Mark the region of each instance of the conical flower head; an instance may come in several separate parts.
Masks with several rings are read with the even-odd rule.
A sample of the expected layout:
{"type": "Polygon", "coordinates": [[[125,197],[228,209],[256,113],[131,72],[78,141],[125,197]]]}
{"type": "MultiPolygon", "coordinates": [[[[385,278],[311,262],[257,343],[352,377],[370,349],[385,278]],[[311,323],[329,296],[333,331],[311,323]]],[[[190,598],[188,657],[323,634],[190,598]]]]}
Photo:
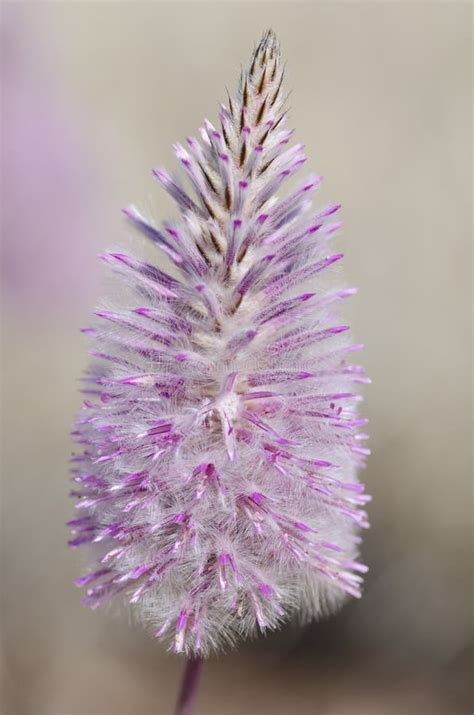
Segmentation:
{"type": "Polygon", "coordinates": [[[179,206],[179,220],[157,228],[135,206],[125,211],[130,220],[161,252],[158,266],[122,252],[103,256],[116,271],[123,286],[124,304],[113,310],[98,311],[97,326],[88,330],[94,342],[94,361],[86,376],[86,398],[74,431],[84,451],[73,458],[78,516],[69,523],[73,530],[72,546],[88,544],[96,564],[76,583],[86,587],[85,603],[94,608],[120,594],[133,604],[136,613],[177,651],[200,655],[266,628],[273,628],[296,613],[309,620],[337,607],[347,594],[359,597],[364,566],[357,562],[358,528],[368,526],[364,506],[368,499],[356,477],[367,453],[357,411],[357,384],[366,381],[362,368],[347,361],[362,346],[353,344],[338,316],[340,303],[355,291],[332,285],[340,254],[331,250],[331,240],[339,224],[332,219],[338,205],[314,209],[310,199],[322,180],[315,175],[282,195],[285,183],[305,162],[303,146],[291,144],[292,131],[285,128],[283,68],[276,38],[268,31],[256,49],[248,69],[242,75],[237,95],[221,107],[219,128],[206,121],[198,137],[174,148],[191,189],[161,168],[153,174],[179,206]]]}

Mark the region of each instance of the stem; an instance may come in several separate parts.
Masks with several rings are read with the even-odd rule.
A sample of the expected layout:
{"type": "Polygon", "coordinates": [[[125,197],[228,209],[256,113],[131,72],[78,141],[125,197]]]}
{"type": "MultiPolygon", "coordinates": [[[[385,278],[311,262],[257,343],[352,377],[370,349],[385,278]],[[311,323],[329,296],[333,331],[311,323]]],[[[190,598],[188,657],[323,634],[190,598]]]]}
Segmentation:
{"type": "Polygon", "coordinates": [[[192,715],[193,711],[193,707],[196,695],[203,663],[201,656],[187,659],[182,679],[180,691],[175,711],[175,715],[192,715]]]}

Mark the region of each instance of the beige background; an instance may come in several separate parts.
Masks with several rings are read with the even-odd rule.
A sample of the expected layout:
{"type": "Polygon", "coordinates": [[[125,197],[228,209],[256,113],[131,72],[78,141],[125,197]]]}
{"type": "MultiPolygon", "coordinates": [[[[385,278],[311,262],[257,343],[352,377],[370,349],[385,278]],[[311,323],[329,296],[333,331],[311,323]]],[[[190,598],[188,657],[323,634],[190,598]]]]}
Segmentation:
{"type": "Polygon", "coordinates": [[[18,152],[17,171],[4,176],[3,209],[10,190],[19,200],[18,224],[3,235],[10,255],[22,267],[17,279],[5,282],[4,357],[2,631],[5,715],[162,715],[170,714],[182,664],[123,616],[84,610],[72,582],[80,570],[80,555],[67,551],[65,521],[72,516],[67,469],[70,419],[80,403],[76,379],[86,363],[84,342],[78,332],[100,294],[95,255],[105,248],[132,242],[119,210],[133,200],[149,200],[157,217],[172,209],[151,179],[150,168],[162,164],[175,168],[171,143],[195,132],[205,115],[212,119],[264,28],[275,28],[287,59],[292,123],[309,156],[308,168],[325,175],[324,200],[342,201],[346,226],[339,245],[346,251],[345,275],[361,289],[350,310],[357,337],[367,344],[364,361],[373,380],[366,402],[373,454],[364,477],[374,498],[370,511],[373,527],[365,539],[364,556],[371,568],[364,599],[347,606],[339,616],[301,632],[293,627],[206,665],[197,715],[413,715],[468,715],[473,709],[470,688],[470,400],[471,4],[462,2],[67,2],[52,3],[3,3],[6,67],[26,89],[34,151],[18,152]],[[74,129],[74,146],[58,131],[44,162],[37,163],[48,128],[48,111],[60,113],[74,129]],[[35,223],[46,228],[42,245],[50,260],[38,268],[35,223]],[[72,151],[66,182],[54,173],[72,151]],[[51,288],[63,266],[68,279],[51,288]]]}

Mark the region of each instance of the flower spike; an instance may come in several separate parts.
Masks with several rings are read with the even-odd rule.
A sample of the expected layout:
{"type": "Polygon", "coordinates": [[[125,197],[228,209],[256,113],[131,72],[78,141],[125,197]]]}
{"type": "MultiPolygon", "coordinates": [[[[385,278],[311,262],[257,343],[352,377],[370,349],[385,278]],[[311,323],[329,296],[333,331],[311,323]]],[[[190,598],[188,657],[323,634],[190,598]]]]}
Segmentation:
{"type": "Polygon", "coordinates": [[[170,648],[196,659],[262,630],[273,629],[296,614],[307,621],[337,608],[348,595],[359,599],[366,566],[358,562],[359,529],[368,527],[365,489],[356,476],[368,455],[359,407],[358,385],[368,381],[362,368],[349,362],[352,352],[359,350],[340,316],[340,304],[356,291],[338,284],[337,267],[342,256],[327,243],[341,223],[333,220],[339,204],[312,209],[313,196],[321,187],[321,177],[312,175],[284,194],[285,187],[306,161],[303,144],[291,145],[293,133],[286,126],[284,68],[275,34],[266,31],[242,74],[237,93],[221,106],[218,123],[205,120],[198,134],[175,146],[182,179],[162,168],[153,169],[154,178],[170,195],[179,211],[177,220],[157,226],[134,206],[124,210],[129,222],[159,250],[155,264],[119,252],[102,256],[116,274],[119,285],[127,286],[123,305],[98,309],[94,327],[85,331],[93,342],[93,360],[84,378],[85,401],[72,431],[80,449],[71,462],[78,518],[71,519],[71,547],[89,546],[92,566],[76,583],[85,589],[84,602],[93,609],[120,595],[170,648]]]}

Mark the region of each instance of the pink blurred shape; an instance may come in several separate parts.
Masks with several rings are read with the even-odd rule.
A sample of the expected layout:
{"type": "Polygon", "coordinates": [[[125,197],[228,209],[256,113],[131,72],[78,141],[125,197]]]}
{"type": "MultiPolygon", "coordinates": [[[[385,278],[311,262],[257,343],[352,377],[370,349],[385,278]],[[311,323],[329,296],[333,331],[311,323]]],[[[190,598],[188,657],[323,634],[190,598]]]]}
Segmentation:
{"type": "Polygon", "coordinates": [[[96,203],[92,173],[94,159],[87,154],[87,141],[71,101],[61,84],[59,73],[41,40],[32,28],[25,27],[25,16],[10,7],[4,18],[2,30],[2,124],[1,128],[2,168],[1,230],[2,236],[2,285],[7,304],[25,313],[58,317],[90,296],[94,275],[91,271],[96,203]]]}

